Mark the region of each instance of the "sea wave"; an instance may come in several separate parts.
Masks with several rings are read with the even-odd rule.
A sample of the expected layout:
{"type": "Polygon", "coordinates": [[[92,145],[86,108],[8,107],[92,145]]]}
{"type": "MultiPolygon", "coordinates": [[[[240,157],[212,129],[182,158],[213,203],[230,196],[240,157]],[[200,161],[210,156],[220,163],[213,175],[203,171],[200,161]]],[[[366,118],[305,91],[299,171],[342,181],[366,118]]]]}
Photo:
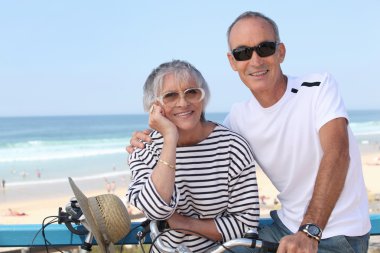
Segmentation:
{"type": "Polygon", "coordinates": [[[98,139],[83,140],[79,139],[77,140],[55,141],[32,140],[24,142],[9,143],[4,147],[0,148],[0,163],[35,161],[42,161],[75,158],[124,153],[125,151],[125,145],[129,142],[129,138],[121,138],[119,139],[104,139],[96,140],[98,139]]]}
{"type": "MultiPolygon", "coordinates": [[[[80,158],[93,157],[105,155],[121,154],[125,154],[125,146],[130,142],[130,134],[125,134],[118,132],[117,136],[113,135],[112,137],[108,136],[96,137],[88,135],[79,134],[75,132],[70,135],[58,135],[47,137],[43,135],[33,136],[26,138],[11,140],[0,142],[0,164],[5,166],[15,162],[30,162],[56,160],[61,160],[75,158],[80,158]]],[[[364,138],[368,142],[380,140],[380,121],[376,120],[368,120],[366,121],[351,121],[350,126],[355,136],[362,142],[364,138]]]]}
{"type": "Polygon", "coordinates": [[[380,135],[380,130],[376,130],[378,131],[372,131],[362,132],[358,132],[354,133],[354,135],[359,137],[360,136],[369,136],[380,135]]]}
{"type": "Polygon", "coordinates": [[[365,122],[352,122],[351,121],[350,126],[355,136],[372,135],[379,135],[380,133],[380,121],[367,121],[365,122]]]}

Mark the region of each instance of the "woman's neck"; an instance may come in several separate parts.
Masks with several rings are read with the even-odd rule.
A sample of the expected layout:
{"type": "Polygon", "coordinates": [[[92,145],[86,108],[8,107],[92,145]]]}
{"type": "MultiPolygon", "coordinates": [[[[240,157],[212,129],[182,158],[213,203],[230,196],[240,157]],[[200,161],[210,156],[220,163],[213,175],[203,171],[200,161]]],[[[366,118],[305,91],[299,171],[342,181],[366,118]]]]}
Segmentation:
{"type": "Polygon", "coordinates": [[[194,128],[190,130],[179,130],[179,137],[177,145],[178,147],[187,146],[191,146],[196,144],[202,141],[208,137],[215,127],[215,124],[211,122],[207,121],[200,121],[195,128],[194,128]]]}

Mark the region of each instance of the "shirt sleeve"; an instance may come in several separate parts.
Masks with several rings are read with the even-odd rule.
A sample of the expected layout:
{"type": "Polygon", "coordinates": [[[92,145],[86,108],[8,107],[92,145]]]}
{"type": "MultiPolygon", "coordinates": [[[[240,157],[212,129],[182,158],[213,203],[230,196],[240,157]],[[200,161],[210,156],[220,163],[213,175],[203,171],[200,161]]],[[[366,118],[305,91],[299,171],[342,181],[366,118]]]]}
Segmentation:
{"type": "Polygon", "coordinates": [[[130,183],[127,194],[127,198],[128,202],[136,207],[144,213],[146,217],[152,220],[166,220],[172,215],[175,210],[179,200],[179,192],[176,185],[169,205],[162,199],[154,185],[151,178],[152,171],[156,164],[158,158],[148,149],[141,150],[137,149],[129,157],[129,164],[132,175],[131,183],[130,183]]]}
{"type": "Polygon", "coordinates": [[[321,88],[316,101],[316,109],[317,107],[316,115],[317,131],[325,124],[333,119],[342,117],[348,119],[348,115],[342,98],[339,91],[338,85],[336,81],[331,74],[326,74],[324,79],[321,84],[321,88]]]}
{"type": "Polygon", "coordinates": [[[257,233],[257,228],[259,224],[259,209],[258,188],[256,176],[255,162],[252,153],[248,145],[245,141],[242,143],[235,143],[231,149],[231,163],[229,175],[229,183],[228,187],[229,195],[229,200],[226,212],[222,215],[215,218],[215,222],[218,230],[221,234],[224,242],[237,238],[242,237],[247,230],[252,229],[257,233]]]}

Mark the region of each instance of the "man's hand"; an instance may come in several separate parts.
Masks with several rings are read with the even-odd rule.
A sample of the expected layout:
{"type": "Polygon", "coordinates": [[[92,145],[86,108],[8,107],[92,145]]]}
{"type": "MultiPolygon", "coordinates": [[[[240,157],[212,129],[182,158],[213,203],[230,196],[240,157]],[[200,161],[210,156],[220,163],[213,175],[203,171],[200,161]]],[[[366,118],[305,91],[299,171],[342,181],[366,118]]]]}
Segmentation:
{"type": "Polygon", "coordinates": [[[283,237],[280,241],[280,244],[277,253],[317,253],[318,249],[318,242],[316,239],[310,238],[303,232],[297,232],[297,233],[283,237]]]}
{"type": "Polygon", "coordinates": [[[136,148],[144,149],[144,144],[141,142],[144,141],[150,143],[151,141],[151,137],[150,139],[149,135],[152,131],[151,129],[147,129],[142,131],[137,131],[133,133],[131,138],[130,141],[130,145],[126,147],[126,150],[130,155],[134,150],[136,148]]]}

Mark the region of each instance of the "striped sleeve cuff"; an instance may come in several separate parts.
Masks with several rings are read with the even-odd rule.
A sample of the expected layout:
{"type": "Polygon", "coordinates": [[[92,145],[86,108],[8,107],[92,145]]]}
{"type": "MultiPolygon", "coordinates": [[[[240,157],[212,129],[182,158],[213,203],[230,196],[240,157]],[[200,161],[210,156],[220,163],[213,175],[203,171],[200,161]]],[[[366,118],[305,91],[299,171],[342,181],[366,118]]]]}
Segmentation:
{"type": "Polygon", "coordinates": [[[221,235],[222,235],[224,243],[225,242],[234,239],[243,237],[245,232],[246,232],[250,229],[255,229],[257,234],[258,220],[257,215],[254,215],[251,223],[250,226],[245,225],[244,223],[239,221],[234,217],[233,216],[227,217],[223,217],[215,218],[215,222],[218,230],[221,235]]]}
{"type": "Polygon", "coordinates": [[[177,187],[175,186],[174,192],[170,203],[168,204],[162,199],[154,185],[152,181],[151,177],[149,177],[148,181],[142,189],[140,194],[139,201],[144,210],[144,212],[148,218],[155,220],[161,220],[168,219],[172,214],[175,210],[179,200],[179,196],[177,187]]]}

